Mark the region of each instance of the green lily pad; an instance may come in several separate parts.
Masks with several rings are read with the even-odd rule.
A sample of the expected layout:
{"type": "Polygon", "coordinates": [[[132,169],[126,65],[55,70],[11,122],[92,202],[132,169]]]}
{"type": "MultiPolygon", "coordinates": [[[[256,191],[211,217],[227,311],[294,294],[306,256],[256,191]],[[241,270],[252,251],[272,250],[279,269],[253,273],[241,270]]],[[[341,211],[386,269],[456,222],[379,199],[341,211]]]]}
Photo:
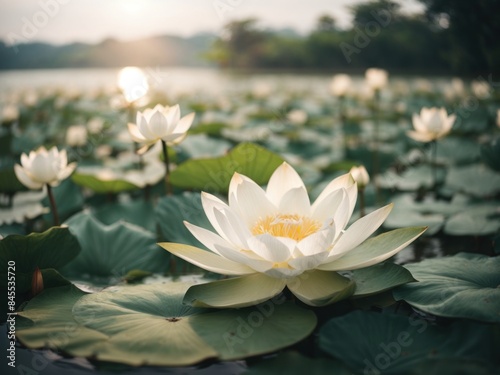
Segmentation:
{"type": "Polygon", "coordinates": [[[356,285],[356,289],[353,296],[355,298],[360,297],[364,297],[380,293],[404,284],[416,281],[407,269],[394,263],[387,262],[380,264],[352,271],[352,277],[356,285]]]}
{"type": "Polygon", "coordinates": [[[355,311],[346,315],[332,319],[325,324],[320,331],[319,338],[319,348],[336,358],[341,360],[351,368],[365,374],[398,374],[411,373],[414,368],[427,362],[442,359],[472,360],[491,366],[496,356],[493,343],[494,339],[494,334],[489,326],[473,322],[457,322],[444,326],[432,325],[414,314],[409,317],[398,315],[359,311],[355,311]]]}
{"type": "Polygon", "coordinates": [[[217,158],[207,159],[189,160],[179,165],[171,174],[171,183],[176,186],[182,188],[224,193],[228,192],[229,183],[235,171],[249,177],[257,183],[262,185],[266,184],[274,171],[283,161],[281,157],[259,146],[249,143],[242,143],[229,152],[227,155],[217,158]]]}
{"type": "MultiPolygon", "coordinates": [[[[413,191],[423,187],[428,188],[432,186],[432,171],[430,166],[426,165],[422,165],[413,167],[400,174],[393,172],[395,171],[390,170],[381,175],[379,179],[379,183],[381,187],[390,189],[395,188],[404,191],[413,191]]],[[[437,170],[438,181],[443,180],[444,170],[439,168],[437,170]]]]}
{"type": "Polygon", "coordinates": [[[3,289],[7,290],[7,279],[10,261],[15,263],[14,269],[9,270],[15,274],[16,293],[25,293],[31,289],[31,282],[33,273],[37,266],[41,270],[50,268],[59,269],[79,255],[81,249],[77,238],[66,228],[54,227],[42,233],[33,233],[27,236],[17,235],[11,235],[6,237],[0,241],[0,284],[3,289]]]}
{"type": "Polygon", "coordinates": [[[396,300],[404,300],[416,308],[435,315],[448,317],[472,319],[489,322],[500,322],[500,257],[489,257],[484,255],[465,253],[460,253],[454,256],[425,260],[419,263],[404,265],[419,282],[405,285],[394,290],[393,294],[396,300]]]}
{"type": "Polygon", "coordinates": [[[491,206],[487,206],[472,208],[465,212],[459,213],[451,217],[446,223],[444,230],[445,233],[451,235],[471,235],[478,236],[494,234],[500,229],[500,207],[491,206]]]}
{"type": "Polygon", "coordinates": [[[169,256],[156,245],[156,236],[140,227],[124,222],[118,222],[108,226],[101,223],[90,214],[85,212],[75,215],[66,222],[70,230],[78,239],[82,248],[80,255],[61,270],[63,274],[73,278],[101,278],[105,280],[122,277],[132,270],[137,269],[154,272],[161,272],[168,268],[169,256]]]}
{"type": "Polygon", "coordinates": [[[162,236],[166,241],[186,244],[206,249],[188,230],[183,223],[184,220],[195,225],[208,229],[214,230],[206,216],[201,203],[201,197],[200,193],[185,192],[182,195],[168,196],[161,198],[156,206],[155,211],[156,220],[160,228],[162,236]]]}
{"type": "Polygon", "coordinates": [[[98,220],[107,225],[111,225],[119,221],[124,221],[144,228],[152,232],[156,232],[156,223],[154,215],[154,208],[152,203],[141,200],[132,201],[123,203],[109,203],[99,207],[93,213],[98,220]]]}
{"type": "Polygon", "coordinates": [[[108,193],[117,193],[139,189],[136,185],[124,180],[107,180],[99,179],[98,177],[86,174],[83,174],[76,172],[71,177],[74,183],[81,186],[89,189],[97,193],[103,194],[108,193]]]}
{"type": "Polygon", "coordinates": [[[490,196],[500,191],[500,174],[495,172],[481,164],[476,164],[458,168],[458,167],[450,169],[446,179],[446,185],[453,190],[466,193],[474,196],[481,197],[490,196]]]}
{"type": "Polygon", "coordinates": [[[342,375],[352,375],[352,372],[344,365],[339,361],[328,358],[321,357],[319,358],[310,358],[293,351],[289,351],[278,354],[275,358],[270,359],[265,359],[254,365],[251,365],[249,370],[243,373],[246,375],[264,375],[287,374],[298,374],[319,375],[329,374],[342,375]]]}
{"type": "Polygon", "coordinates": [[[316,316],[310,311],[302,309],[282,299],[246,309],[221,311],[201,309],[182,305],[182,298],[190,284],[181,283],[158,284],[114,287],[110,290],[93,294],[85,294],[73,286],[55,288],[44,292],[28,303],[21,315],[25,318],[17,328],[17,336],[22,343],[30,348],[56,347],[70,355],[89,357],[102,361],[115,362],[136,366],[142,365],[179,366],[191,365],[210,358],[218,358],[222,360],[234,360],[272,352],[294,344],[308,336],[316,326],[316,316]]]}
{"type": "Polygon", "coordinates": [[[197,135],[191,135],[184,140],[179,146],[182,150],[186,152],[191,158],[195,158],[210,157],[216,155],[223,155],[231,148],[232,144],[226,140],[218,139],[211,138],[204,134],[199,134],[197,135]]]}
{"type": "MultiPolygon", "coordinates": [[[[72,313],[73,305],[83,296],[87,294],[71,284],[64,286],[47,289],[31,300],[19,314],[19,318],[16,322],[16,337],[22,344],[31,349],[49,348],[55,350],[65,352],[74,356],[91,357],[98,350],[105,350],[108,337],[104,334],[94,330],[88,329],[74,319],[72,313]]],[[[91,314],[86,319],[92,319],[91,314]]]]}
{"type": "Polygon", "coordinates": [[[388,229],[394,229],[403,227],[416,226],[423,226],[425,225],[429,227],[423,236],[431,236],[437,233],[442,227],[446,218],[442,215],[438,214],[424,214],[417,212],[402,212],[402,210],[394,210],[385,221],[383,224],[384,227],[388,229]]]}

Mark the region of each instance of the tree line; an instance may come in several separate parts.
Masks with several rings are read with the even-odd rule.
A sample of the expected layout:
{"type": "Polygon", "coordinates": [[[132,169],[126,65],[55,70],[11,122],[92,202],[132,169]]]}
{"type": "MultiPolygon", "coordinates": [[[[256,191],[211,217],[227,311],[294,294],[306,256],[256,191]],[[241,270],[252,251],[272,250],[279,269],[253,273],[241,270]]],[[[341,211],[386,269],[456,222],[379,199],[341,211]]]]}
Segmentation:
{"type": "Polygon", "coordinates": [[[395,72],[445,73],[466,75],[483,74],[493,74],[500,70],[500,0],[418,0],[426,6],[424,14],[406,14],[402,12],[399,4],[391,0],[374,0],[350,6],[353,17],[352,27],[342,30],[332,15],[323,15],[318,19],[314,30],[304,36],[289,30],[280,32],[263,29],[255,18],[233,21],[227,24],[222,35],[214,41],[205,57],[221,67],[242,69],[315,69],[355,71],[377,66],[395,72]]]}

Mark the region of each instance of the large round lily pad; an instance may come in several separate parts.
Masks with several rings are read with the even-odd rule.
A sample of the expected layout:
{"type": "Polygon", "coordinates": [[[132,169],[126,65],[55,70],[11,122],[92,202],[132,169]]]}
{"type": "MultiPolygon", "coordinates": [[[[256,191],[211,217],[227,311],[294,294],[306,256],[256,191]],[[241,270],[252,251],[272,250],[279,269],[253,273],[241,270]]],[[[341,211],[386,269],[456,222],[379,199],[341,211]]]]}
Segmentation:
{"type": "Polygon", "coordinates": [[[469,166],[451,168],[446,180],[446,185],[452,189],[479,197],[483,197],[492,195],[500,191],[500,174],[491,170],[482,164],[467,165],[469,166]]]}
{"type": "Polygon", "coordinates": [[[84,212],[74,216],[67,221],[70,230],[79,240],[82,250],[78,257],[63,268],[62,273],[73,278],[120,278],[132,270],[137,269],[154,272],[163,272],[168,268],[169,256],[156,245],[156,235],[140,227],[124,222],[117,222],[111,225],[104,225],[88,213],[84,212]]]}
{"type": "Polygon", "coordinates": [[[188,160],[177,167],[171,174],[171,181],[173,185],[182,188],[194,189],[214,192],[227,193],[230,180],[235,171],[247,176],[257,183],[262,184],[267,183],[271,175],[274,171],[283,161],[281,157],[259,146],[249,143],[244,143],[237,146],[226,155],[222,157],[192,160],[188,160]]]}
{"type": "Polygon", "coordinates": [[[500,256],[490,257],[484,255],[465,253],[460,253],[454,256],[425,260],[419,263],[404,265],[419,282],[405,285],[394,290],[393,294],[396,300],[404,300],[413,306],[426,312],[439,316],[474,319],[489,322],[500,322],[500,256]]]}
{"type": "Polygon", "coordinates": [[[31,301],[21,314],[24,318],[16,333],[23,344],[31,348],[55,347],[69,354],[95,358],[99,360],[122,363],[135,366],[143,365],[182,366],[196,363],[209,358],[228,360],[238,359],[270,352],[292,345],[308,336],[316,326],[316,316],[310,311],[299,308],[281,297],[252,308],[236,310],[223,310],[203,309],[182,305],[182,298],[190,283],[169,283],[132,286],[118,286],[107,291],[86,295],[73,286],[55,288],[44,292],[31,301]]]}
{"type": "Polygon", "coordinates": [[[36,268],[45,269],[52,268],[59,269],[79,255],[81,249],[78,240],[67,228],[54,227],[42,233],[33,233],[27,236],[17,235],[10,235],[0,241],[0,286],[7,291],[8,271],[15,275],[15,279],[16,293],[25,293],[31,289],[31,281],[33,273],[36,268]],[[9,269],[9,261],[15,264],[12,269],[9,269]]]}
{"type": "Polygon", "coordinates": [[[494,333],[488,325],[471,322],[457,322],[443,326],[434,325],[415,314],[408,316],[359,311],[360,310],[332,319],[324,325],[320,331],[319,340],[319,345],[322,350],[345,363],[360,373],[369,374],[401,374],[412,373],[413,369],[430,361],[450,359],[459,360],[477,361],[487,366],[492,366],[495,360],[494,339],[494,333]]]}

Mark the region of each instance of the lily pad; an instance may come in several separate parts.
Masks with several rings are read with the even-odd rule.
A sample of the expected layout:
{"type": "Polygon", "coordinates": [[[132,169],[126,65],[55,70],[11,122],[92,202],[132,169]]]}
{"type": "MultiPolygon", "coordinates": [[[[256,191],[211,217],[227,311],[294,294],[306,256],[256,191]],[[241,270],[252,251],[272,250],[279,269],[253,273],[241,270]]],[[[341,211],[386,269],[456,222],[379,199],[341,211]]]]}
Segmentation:
{"type": "Polygon", "coordinates": [[[140,227],[124,222],[118,222],[108,226],[100,222],[88,213],[84,212],[74,216],[66,222],[70,230],[79,240],[82,250],[78,257],[61,270],[63,274],[73,278],[101,278],[105,279],[122,277],[132,270],[137,269],[154,272],[162,272],[167,268],[169,261],[169,256],[156,245],[156,235],[140,227]]]}
{"type": "Polygon", "coordinates": [[[213,229],[207,218],[202,206],[200,193],[185,192],[181,195],[167,196],[160,199],[155,209],[155,214],[162,236],[166,241],[186,244],[198,247],[205,248],[188,230],[183,223],[184,220],[195,225],[208,229],[213,229]]]}
{"type": "Polygon", "coordinates": [[[224,193],[228,192],[229,183],[234,172],[238,172],[247,176],[258,184],[266,184],[274,170],[284,161],[281,157],[257,145],[249,143],[242,143],[232,150],[226,155],[218,158],[189,160],[178,166],[171,174],[171,183],[176,186],[182,188],[224,193]]]}
{"type": "Polygon", "coordinates": [[[352,277],[356,285],[356,289],[353,297],[364,297],[380,293],[404,284],[416,281],[408,270],[403,267],[393,263],[387,262],[353,271],[352,277]]]}
{"type": "Polygon", "coordinates": [[[430,361],[445,359],[470,360],[480,362],[490,367],[495,360],[494,339],[494,334],[489,326],[473,322],[457,322],[444,326],[432,325],[414,314],[409,317],[398,315],[359,311],[355,311],[346,315],[332,319],[325,324],[320,331],[319,338],[319,347],[332,356],[341,360],[353,369],[366,374],[396,374],[411,373],[414,368],[430,361]]]}
{"type": "Polygon", "coordinates": [[[191,365],[210,358],[218,358],[222,360],[234,360],[272,352],[294,344],[308,336],[316,326],[316,316],[310,311],[302,309],[282,299],[247,309],[218,311],[195,308],[182,305],[182,298],[190,284],[182,283],[144,285],[115,287],[107,291],[87,295],[72,286],[57,288],[45,291],[30,302],[21,314],[24,318],[17,331],[17,336],[23,344],[31,348],[55,347],[71,355],[89,357],[102,361],[115,362],[131,365],[183,366],[191,365]]]}
{"type": "Polygon", "coordinates": [[[424,235],[427,236],[431,236],[437,233],[442,227],[446,218],[442,215],[438,214],[424,214],[417,212],[407,212],[409,211],[402,212],[402,210],[394,210],[385,221],[383,224],[384,227],[388,229],[394,229],[402,227],[415,226],[420,226],[427,225],[428,228],[424,235]]]}
{"type": "Polygon", "coordinates": [[[106,193],[117,193],[139,189],[137,186],[127,181],[118,179],[114,180],[109,180],[99,179],[98,177],[86,174],[83,174],[76,172],[71,177],[74,183],[81,186],[89,189],[97,193],[105,194],[106,193]]]}
{"type": "Polygon", "coordinates": [[[144,228],[152,232],[156,232],[156,223],[154,215],[154,207],[152,203],[141,200],[132,201],[123,203],[111,203],[98,207],[94,213],[95,218],[107,225],[111,225],[119,221],[124,221],[144,228]]]}
{"type": "Polygon", "coordinates": [[[76,237],[66,228],[54,227],[42,233],[33,233],[27,236],[17,235],[10,235],[0,241],[0,275],[1,279],[0,284],[3,289],[7,290],[7,278],[10,262],[15,262],[14,269],[10,269],[15,275],[16,293],[25,293],[31,289],[31,281],[34,270],[38,267],[42,270],[50,268],[59,269],[76,257],[80,252],[80,246],[76,237]]]}
{"type": "Polygon", "coordinates": [[[484,255],[465,253],[460,253],[454,256],[425,260],[419,263],[404,265],[419,282],[405,285],[394,290],[393,294],[396,300],[404,300],[416,308],[435,315],[448,317],[472,319],[489,322],[500,322],[500,265],[500,256],[490,257],[484,255]]]}
{"type": "Polygon", "coordinates": [[[464,212],[452,216],[446,223],[444,230],[445,233],[451,235],[471,235],[478,236],[494,234],[500,229],[500,207],[489,206],[472,208],[464,212]]]}
{"type": "Polygon", "coordinates": [[[493,171],[481,164],[468,165],[470,166],[452,168],[448,174],[446,180],[446,185],[456,191],[462,192],[479,197],[484,197],[492,195],[500,191],[500,174],[493,171]]]}
{"type": "MultiPolygon", "coordinates": [[[[394,172],[391,169],[380,176],[379,181],[380,186],[384,188],[395,188],[404,191],[413,191],[423,187],[428,188],[432,186],[432,171],[430,166],[426,165],[422,165],[413,167],[400,174],[394,172]]],[[[438,181],[443,179],[444,170],[438,168],[437,171],[438,181]]]]}

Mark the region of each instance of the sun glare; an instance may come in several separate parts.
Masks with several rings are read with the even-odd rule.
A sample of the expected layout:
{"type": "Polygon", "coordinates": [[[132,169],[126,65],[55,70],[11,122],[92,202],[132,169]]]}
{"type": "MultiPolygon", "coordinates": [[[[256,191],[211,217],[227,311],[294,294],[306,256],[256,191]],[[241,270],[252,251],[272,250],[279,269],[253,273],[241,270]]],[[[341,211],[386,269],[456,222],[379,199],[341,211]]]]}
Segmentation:
{"type": "Polygon", "coordinates": [[[147,77],[143,70],[139,68],[135,67],[126,67],[121,69],[118,75],[118,87],[122,92],[124,96],[126,101],[130,103],[135,101],[145,96],[149,90],[149,86],[148,82],[147,77]]]}
{"type": "Polygon", "coordinates": [[[144,7],[143,2],[139,0],[120,0],[120,4],[125,12],[133,15],[141,11],[144,7]]]}

